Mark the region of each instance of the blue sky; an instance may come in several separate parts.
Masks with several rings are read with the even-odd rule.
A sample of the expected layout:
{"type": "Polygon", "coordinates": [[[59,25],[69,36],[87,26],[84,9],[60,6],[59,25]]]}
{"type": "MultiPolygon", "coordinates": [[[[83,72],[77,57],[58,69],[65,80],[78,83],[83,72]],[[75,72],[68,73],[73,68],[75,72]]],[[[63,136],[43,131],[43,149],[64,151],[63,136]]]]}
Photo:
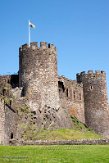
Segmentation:
{"type": "Polygon", "coordinates": [[[105,70],[107,74],[108,86],[109,90],[109,0],[44,0],[8,0],[0,0],[0,55],[1,59],[0,66],[0,74],[15,73],[18,71],[19,47],[23,44],[27,43],[28,39],[28,18],[36,25],[36,29],[31,32],[32,41],[38,41],[36,42],[45,41],[55,44],[57,48],[58,52],[58,69],[59,75],[63,75],[71,79],[75,79],[75,74],[82,71],[93,70],[105,70]]]}

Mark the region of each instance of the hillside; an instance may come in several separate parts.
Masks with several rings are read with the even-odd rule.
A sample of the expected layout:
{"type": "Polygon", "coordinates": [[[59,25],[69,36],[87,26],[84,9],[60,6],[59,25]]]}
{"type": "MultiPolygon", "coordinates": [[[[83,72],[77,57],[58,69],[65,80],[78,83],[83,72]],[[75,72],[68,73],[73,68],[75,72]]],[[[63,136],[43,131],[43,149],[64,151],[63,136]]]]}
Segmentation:
{"type": "Polygon", "coordinates": [[[71,129],[64,129],[48,130],[41,130],[37,131],[32,128],[32,126],[27,126],[27,128],[25,128],[25,130],[22,136],[23,139],[26,140],[65,140],[82,139],[97,139],[102,138],[102,136],[97,134],[92,130],[88,128],[75,117],[71,117],[73,122],[74,127],[71,129]]]}

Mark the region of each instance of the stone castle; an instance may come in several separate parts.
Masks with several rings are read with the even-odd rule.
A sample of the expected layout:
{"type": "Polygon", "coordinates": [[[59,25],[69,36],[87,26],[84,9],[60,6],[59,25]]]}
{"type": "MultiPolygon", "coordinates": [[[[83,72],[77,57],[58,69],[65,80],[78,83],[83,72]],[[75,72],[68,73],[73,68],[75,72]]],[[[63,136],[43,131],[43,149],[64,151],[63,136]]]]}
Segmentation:
{"type": "Polygon", "coordinates": [[[73,128],[73,124],[70,116],[75,116],[78,120],[86,124],[90,128],[91,128],[97,133],[107,136],[109,135],[109,111],[107,95],[106,80],[106,73],[103,71],[97,71],[93,72],[91,69],[88,73],[83,72],[76,74],[76,80],[71,80],[63,76],[58,76],[57,69],[57,56],[56,47],[52,44],[48,44],[45,42],[41,42],[39,47],[37,42],[32,42],[29,47],[27,44],[21,46],[19,50],[19,70],[18,74],[10,75],[0,76],[0,131],[0,144],[9,144],[10,139],[22,139],[22,136],[25,131],[25,127],[28,131],[28,126],[36,128],[37,130],[44,129],[70,128],[73,128]]]}

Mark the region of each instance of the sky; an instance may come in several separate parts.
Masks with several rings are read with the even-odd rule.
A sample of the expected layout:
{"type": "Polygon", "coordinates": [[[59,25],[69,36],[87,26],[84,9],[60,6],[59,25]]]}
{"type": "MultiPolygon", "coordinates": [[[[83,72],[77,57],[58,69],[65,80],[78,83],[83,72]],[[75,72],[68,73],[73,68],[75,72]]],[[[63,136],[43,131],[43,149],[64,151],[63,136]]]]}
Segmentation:
{"type": "Polygon", "coordinates": [[[0,59],[0,74],[10,74],[17,73],[19,68],[19,47],[23,44],[28,43],[28,20],[30,20],[36,25],[36,29],[31,31],[31,40],[36,42],[45,41],[49,43],[53,43],[57,47],[58,57],[58,74],[63,75],[71,79],[76,79],[76,74],[82,71],[95,70],[102,70],[106,71],[107,75],[107,79],[108,89],[109,91],[109,0],[44,0],[8,0],[0,0],[0,59]]]}

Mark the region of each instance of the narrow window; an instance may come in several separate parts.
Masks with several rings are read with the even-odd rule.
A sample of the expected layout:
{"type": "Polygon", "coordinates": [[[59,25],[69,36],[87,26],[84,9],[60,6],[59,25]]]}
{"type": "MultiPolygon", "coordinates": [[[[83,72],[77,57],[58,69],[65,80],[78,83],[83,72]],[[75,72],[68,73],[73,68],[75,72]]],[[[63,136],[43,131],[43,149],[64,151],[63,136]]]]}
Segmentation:
{"type": "Polygon", "coordinates": [[[4,97],[6,93],[6,89],[3,89],[3,95],[4,97]]]}
{"type": "Polygon", "coordinates": [[[79,100],[81,100],[81,94],[79,94],[79,100]]]}
{"type": "Polygon", "coordinates": [[[73,95],[74,99],[74,101],[76,97],[75,92],[76,91],[73,91],[73,95]]]}
{"type": "Polygon", "coordinates": [[[66,92],[67,98],[68,96],[68,90],[67,88],[66,92]]]}
{"type": "Polygon", "coordinates": [[[26,93],[24,86],[21,93],[21,97],[24,97],[26,93]]]}
{"type": "Polygon", "coordinates": [[[91,84],[90,89],[91,90],[93,90],[93,86],[91,84]]]}
{"type": "Polygon", "coordinates": [[[10,139],[13,139],[13,131],[10,136],[10,139]]]}

